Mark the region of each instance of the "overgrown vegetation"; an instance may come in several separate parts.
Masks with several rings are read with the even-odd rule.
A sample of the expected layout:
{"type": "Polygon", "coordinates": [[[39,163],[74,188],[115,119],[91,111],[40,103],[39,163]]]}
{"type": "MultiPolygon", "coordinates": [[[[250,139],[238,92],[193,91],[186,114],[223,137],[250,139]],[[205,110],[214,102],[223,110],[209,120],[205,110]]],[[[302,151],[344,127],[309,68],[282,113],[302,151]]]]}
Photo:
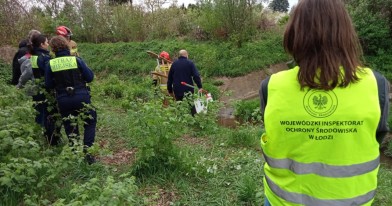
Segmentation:
{"type": "MultiPolygon", "coordinates": [[[[191,117],[189,105],[193,103],[192,99],[179,103],[170,100],[170,106],[163,106],[164,96],[152,88],[149,73],[157,63],[144,52],[148,50],[156,51],[167,50],[174,60],[179,49],[186,48],[202,74],[204,86],[217,100],[221,94],[218,88],[222,83],[214,80],[215,76],[239,76],[289,59],[282,49],[282,28],[290,16],[285,15],[281,18],[262,10],[261,4],[251,1],[238,0],[231,2],[219,0],[199,2],[186,8],[174,5],[164,9],[160,1],[150,1],[144,5],[118,4],[119,1],[63,0],[50,1],[38,0],[43,6],[24,10],[21,1],[0,1],[0,19],[3,23],[0,27],[1,44],[16,44],[33,27],[51,35],[57,25],[66,25],[71,27],[79,44],[79,49],[82,57],[98,76],[91,85],[94,105],[97,109],[98,119],[96,144],[90,151],[98,156],[98,163],[91,165],[85,164],[81,146],[76,145],[76,149],[69,148],[63,130],[62,143],[57,147],[49,147],[44,139],[42,129],[34,123],[35,110],[31,107],[33,103],[23,90],[18,90],[7,84],[11,75],[10,65],[0,62],[0,205],[262,205],[264,196],[262,181],[263,173],[262,169],[263,161],[258,140],[263,132],[259,110],[259,100],[238,101],[234,106],[236,116],[242,124],[235,129],[225,128],[217,124],[218,113],[222,105],[215,101],[208,105],[208,113],[191,117]]],[[[392,80],[391,33],[391,1],[346,0],[365,50],[365,59],[370,66],[384,73],[388,78],[392,80]]],[[[377,193],[374,204],[384,206],[392,205],[391,190],[392,169],[381,164],[377,193]]],[[[391,142],[385,153],[392,154],[391,142]]]]}
{"type": "Polygon", "coordinates": [[[269,20],[266,13],[262,11],[264,1],[253,1],[239,0],[229,1],[219,0],[207,1],[203,0],[191,5],[187,8],[172,1],[159,1],[155,0],[139,2],[131,1],[132,3],[114,4],[106,0],[53,0],[15,1],[4,1],[0,2],[0,20],[5,23],[0,26],[1,44],[15,44],[26,35],[33,25],[37,29],[49,35],[54,34],[55,28],[60,25],[66,25],[70,27],[75,35],[74,38],[78,41],[98,43],[107,42],[149,41],[160,39],[171,39],[179,37],[183,39],[198,40],[227,40],[240,47],[242,43],[252,39],[274,25],[274,20],[269,20]]]}
{"type": "Polygon", "coordinates": [[[391,70],[392,66],[392,59],[390,54],[392,53],[392,0],[348,0],[348,7],[352,16],[354,24],[361,42],[365,55],[366,63],[374,69],[380,71],[390,80],[392,80],[392,74],[391,70]]]}
{"type": "Polygon", "coordinates": [[[284,52],[282,46],[282,36],[275,33],[264,34],[265,39],[248,43],[244,43],[241,48],[234,48],[231,43],[207,42],[177,41],[155,41],[140,43],[134,42],[130,43],[94,44],[84,43],[79,45],[79,50],[81,55],[96,72],[109,72],[113,74],[127,75],[132,75],[148,74],[156,64],[145,52],[149,50],[158,52],[164,50],[170,53],[172,59],[176,59],[178,55],[178,51],[185,47],[189,53],[189,58],[194,61],[203,77],[224,76],[239,76],[268,66],[274,64],[286,61],[290,58],[284,52]]]}
{"type": "Polygon", "coordinates": [[[256,99],[248,100],[241,100],[236,102],[234,106],[235,109],[234,114],[239,120],[243,122],[247,122],[260,123],[262,118],[261,116],[260,109],[260,101],[257,97],[256,99]]]}
{"type": "MultiPolygon", "coordinates": [[[[83,160],[82,149],[73,152],[67,145],[67,138],[63,135],[63,143],[58,147],[49,147],[43,138],[42,130],[38,125],[32,124],[35,113],[30,99],[25,95],[23,90],[17,90],[3,81],[0,85],[2,97],[0,101],[1,144],[0,185],[1,205],[72,205],[76,204],[89,205],[103,204],[122,205],[154,205],[162,203],[180,205],[263,205],[262,172],[263,161],[259,144],[259,138],[263,131],[259,123],[258,100],[252,100],[237,103],[236,109],[238,116],[243,118],[243,122],[251,120],[255,125],[245,124],[235,129],[224,128],[216,124],[221,105],[215,102],[209,105],[207,114],[199,114],[194,118],[190,116],[189,105],[192,101],[179,104],[171,101],[169,107],[163,107],[161,93],[155,93],[148,75],[138,72],[131,76],[120,76],[121,72],[107,68],[100,70],[95,83],[91,84],[94,104],[98,113],[98,124],[96,142],[93,152],[99,157],[99,163],[89,166],[83,160]],[[117,154],[134,154],[123,158],[117,154]]],[[[392,177],[390,170],[382,166],[380,173],[384,178],[379,178],[379,189],[376,198],[377,205],[388,205],[392,203],[392,199],[388,197],[390,184],[387,180],[392,177]]],[[[220,93],[216,86],[222,83],[206,78],[206,88],[213,93],[220,93]]],[[[0,71],[10,77],[10,65],[2,64],[0,71]]],[[[125,46],[124,42],[111,47],[107,51],[116,53],[116,46],[125,46]]],[[[87,57],[88,43],[85,52],[81,53],[87,57]]],[[[143,57],[139,61],[148,62],[143,57]]]]}

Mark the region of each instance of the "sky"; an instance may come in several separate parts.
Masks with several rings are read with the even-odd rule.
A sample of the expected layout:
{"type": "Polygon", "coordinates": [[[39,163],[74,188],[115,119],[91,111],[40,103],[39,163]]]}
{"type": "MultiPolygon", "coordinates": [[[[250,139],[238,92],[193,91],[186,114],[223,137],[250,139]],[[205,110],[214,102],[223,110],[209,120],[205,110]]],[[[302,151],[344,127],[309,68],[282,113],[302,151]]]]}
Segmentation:
{"type": "MultiPolygon", "coordinates": [[[[193,3],[193,4],[197,1],[195,0],[178,0],[178,5],[181,5],[183,2],[186,7],[189,3],[193,3]]],[[[288,0],[290,5],[290,8],[296,4],[297,4],[298,0],[288,0]]]]}

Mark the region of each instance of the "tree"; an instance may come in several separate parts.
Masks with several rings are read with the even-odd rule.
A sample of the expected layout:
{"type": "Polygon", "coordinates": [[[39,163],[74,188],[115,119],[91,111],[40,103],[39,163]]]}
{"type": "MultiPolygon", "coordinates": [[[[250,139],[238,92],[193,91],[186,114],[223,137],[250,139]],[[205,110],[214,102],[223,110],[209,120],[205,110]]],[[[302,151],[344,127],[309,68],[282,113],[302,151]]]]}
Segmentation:
{"type": "Polygon", "coordinates": [[[109,0],[109,3],[112,4],[128,4],[133,5],[133,0],[109,0]]]}
{"type": "Polygon", "coordinates": [[[276,12],[276,11],[281,12],[287,12],[289,8],[289,4],[288,0],[274,0],[269,4],[269,8],[276,12]]]}

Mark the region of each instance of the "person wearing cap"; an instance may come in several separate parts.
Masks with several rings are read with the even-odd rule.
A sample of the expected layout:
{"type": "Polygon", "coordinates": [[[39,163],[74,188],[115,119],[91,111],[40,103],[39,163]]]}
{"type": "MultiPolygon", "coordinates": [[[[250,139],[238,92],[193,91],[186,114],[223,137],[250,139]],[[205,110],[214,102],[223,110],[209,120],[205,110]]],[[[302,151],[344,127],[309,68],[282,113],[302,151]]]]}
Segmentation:
{"type": "Polygon", "coordinates": [[[64,26],[60,26],[56,28],[56,33],[57,35],[65,37],[67,39],[69,48],[70,50],[71,55],[75,56],[79,56],[76,42],[71,39],[71,38],[73,34],[71,30],[68,27],[64,26]]]}

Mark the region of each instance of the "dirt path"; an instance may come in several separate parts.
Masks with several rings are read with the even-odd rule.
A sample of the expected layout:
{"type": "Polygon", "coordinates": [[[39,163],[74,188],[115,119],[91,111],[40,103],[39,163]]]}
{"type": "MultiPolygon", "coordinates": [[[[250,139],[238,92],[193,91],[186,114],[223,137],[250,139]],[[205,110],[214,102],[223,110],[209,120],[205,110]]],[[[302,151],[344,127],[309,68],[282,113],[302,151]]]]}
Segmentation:
{"type": "Polygon", "coordinates": [[[250,99],[258,97],[259,90],[261,81],[272,74],[283,70],[287,68],[287,64],[283,63],[272,65],[268,68],[253,72],[243,76],[233,78],[225,77],[220,77],[215,79],[224,83],[219,88],[222,94],[227,93],[230,95],[222,95],[220,99],[224,104],[224,108],[220,112],[220,117],[225,119],[234,119],[233,113],[234,111],[232,104],[237,100],[243,100],[250,99]]]}
{"type": "Polygon", "coordinates": [[[229,103],[233,101],[238,100],[251,99],[258,96],[258,93],[260,86],[261,81],[271,74],[278,72],[287,68],[285,63],[278,64],[272,65],[268,68],[250,73],[244,76],[237,77],[233,78],[223,77],[216,78],[216,80],[222,81],[223,85],[219,87],[222,92],[228,92],[231,94],[228,96],[223,96],[219,99],[225,103],[229,103]]]}

